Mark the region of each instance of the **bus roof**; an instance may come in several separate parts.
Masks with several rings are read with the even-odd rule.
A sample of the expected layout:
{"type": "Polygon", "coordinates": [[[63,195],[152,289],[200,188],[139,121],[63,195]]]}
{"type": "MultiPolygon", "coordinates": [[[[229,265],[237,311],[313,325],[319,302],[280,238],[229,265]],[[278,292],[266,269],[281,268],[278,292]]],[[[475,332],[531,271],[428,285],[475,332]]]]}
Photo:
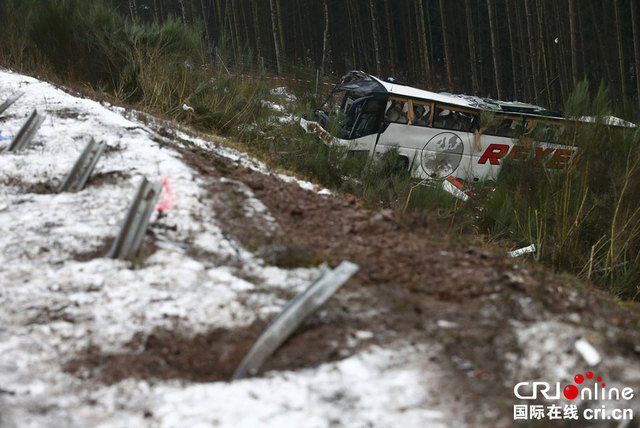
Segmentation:
{"type": "Polygon", "coordinates": [[[505,113],[531,115],[549,118],[563,118],[560,114],[548,110],[540,106],[516,101],[502,101],[470,95],[443,93],[445,92],[437,93],[392,82],[382,80],[372,75],[371,78],[376,80],[379,84],[383,86],[388,93],[398,96],[425,99],[456,106],[481,110],[487,110],[505,113]]]}
{"type": "Polygon", "coordinates": [[[360,71],[351,71],[345,75],[336,87],[337,90],[358,91],[364,93],[382,93],[397,96],[432,101],[449,105],[478,110],[486,110],[507,113],[540,116],[552,119],[562,117],[558,114],[547,110],[542,107],[525,103],[500,101],[468,95],[462,95],[446,93],[438,93],[401,84],[396,82],[392,79],[384,80],[360,71]]]}
{"type": "MultiPolygon", "coordinates": [[[[438,93],[401,84],[391,79],[384,80],[360,71],[351,71],[345,75],[335,89],[342,90],[360,91],[364,93],[385,93],[396,96],[433,101],[439,103],[482,111],[493,111],[508,114],[537,118],[545,120],[567,120],[560,114],[536,105],[515,101],[501,101],[469,95],[443,93],[438,93]]],[[[611,116],[606,118],[605,123],[612,126],[637,128],[635,124],[611,116]]],[[[570,119],[588,123],[596,120],[589,117],[570,118],[570,119]]]]}
{"type": "Polygon", "coordinates": [[[441,94],[392,82],[384,81],[374,76],[370,76],[383,86],[386,91],[390,94],[412,98],[416,98],[430,100],[463,107],[478,108],[475,106],[465,99],[453,96],[449,94],[441,94]]]}

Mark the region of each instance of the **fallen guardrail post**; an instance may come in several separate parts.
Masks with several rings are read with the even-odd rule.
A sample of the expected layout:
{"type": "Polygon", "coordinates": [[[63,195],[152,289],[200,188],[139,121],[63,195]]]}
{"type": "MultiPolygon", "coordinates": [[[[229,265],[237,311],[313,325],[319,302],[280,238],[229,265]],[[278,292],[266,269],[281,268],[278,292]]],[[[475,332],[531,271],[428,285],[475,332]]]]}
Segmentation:
{"type": "Polygon", "coordinates": [[[4,111],[8,108],[18,99],[23,95],[24,95],[24,91],[17,91],[12,94],[1,104],[0,105],[0,114],[4,113],[4,111]]]}
{"type": "Polygon", "coordinates": [[[137,254],[145,234],[152,213],[162,190],[162,182],[151,183],[144,176],[139,186],[134,199],[130,205],[122,227],[107,256],[109,258],[128,260],[133,259],[137,254]]]}
{"type": "Polygon", "coordinates": [[[352,276],[360,269],[358,265],[344,260],[340,265],[333,270],[326,269],[323,273],[302,292],[290,301],[279,316],[272,322],[258,339],[241,363],[233,375],[232,380],[237,380],[257,373],[264,362],[298,327],[307,317],[321,306],[352,276]]]}
{"type": "Polygon", "coordinates": [[[83,189],[87,181],[99,159],[106,147],[106,143],[104,142],[97,143],[92,137],[89,142],[74,165],[65,178],[59,187],[57,191],[59,193],[66,191],[78,191],[83,189]]]}
{"type": "Polygon", "coordinates": [[[32,140],[41,124],[45,120],[45,116],[39,114],[35,108],[27,121],[22,127],[12,141],[9,147],[5,149],[5,152],[16,152],[21,150],[32,140]]]}

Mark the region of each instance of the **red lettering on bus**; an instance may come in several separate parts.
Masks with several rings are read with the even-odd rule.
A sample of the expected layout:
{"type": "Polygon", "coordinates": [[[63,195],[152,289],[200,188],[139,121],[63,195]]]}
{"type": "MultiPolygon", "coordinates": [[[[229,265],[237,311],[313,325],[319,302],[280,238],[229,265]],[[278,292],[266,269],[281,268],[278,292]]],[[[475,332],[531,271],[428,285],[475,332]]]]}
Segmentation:
{"type": "Polygon", "coordinates": [[[509,153],[507,157],[508,160],[518,160],[522,161],[526,160],[529,156],[530,150],[524,146],[514,145],[509,153]]]}
{"type": "Polygon", "coordinates": [[[507,153],[509,149],[509,145],[501,144],[490,144],[480,158],[477,164],[486,164],[488,159],[491,165],[499,165],[499,160],[507,153]]]}
{"type": "Polygon", "coordinates": [[[547,156],[554,151],[554,148],[548,148],[536,147],[535,152],[535,160],[538,161],[544,161],[547,156]]]}
{"type": "Polygon", "coordinates": [[[573,150],[565,149],[556,149],[553,156],[549,161],[546,166],[547,168],[554,169],[561,169],[566,167],[569,163],[571,159],[571,155],[573,154],[573,150]]]}

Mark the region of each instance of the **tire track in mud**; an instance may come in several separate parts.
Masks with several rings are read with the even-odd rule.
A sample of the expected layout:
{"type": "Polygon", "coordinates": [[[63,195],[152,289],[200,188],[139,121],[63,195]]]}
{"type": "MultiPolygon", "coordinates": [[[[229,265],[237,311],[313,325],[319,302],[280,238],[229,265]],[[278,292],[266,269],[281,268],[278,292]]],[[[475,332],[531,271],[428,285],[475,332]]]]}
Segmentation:
{"type": "MultiPolygon", "coordinates": [[[[442,358],[437,362],[449,375],[451,382],[446,388],[469,406],[462,410],[472,424],[489,421],[507,426],[512,422],[513,387],[530,368],[521,364],[525,351],[519,341],[516,325],[533,325],[551,320],[566,322],[568,314],[580,313],[584,320],[582,326],[608,335],[613,326],[601,327],[611,319],[620,320],[620,308],[613,297],[575,279],[562,278],[533,263],[527,263],[527,270],[518,266],[521,261],[507,258],[503,252],[471,244],[472,237],[463,237],[453,244],[446,233],[450,228],[435,217],[424,214],[400,217],[388,210],[372,211],[363,207],[352,197],[323,195],[303,189],[295,183],[284,182],[274,175],[266,175],[247,168],[227,165],[222,170],[224,176],[245,184],[268,209],[283,233],[280,245],[307,253],[310,264],[325,260],[334,266],[344,259],[361,265],[361,271],[348,283],[344,292],[354,294],[352,311],[364,313],[365,323],[375,334],[374,344],[391,347],[400,339],[411,343],[422,342],[442,348],[442,358]]],[[[326,340],[308,341],[295,335],[274,355],[274,359],[292,352],[297,345],[308,355],[332,344],[326,340]]],[[[615,330],[623,339],[613,339],[610,349],[626,347],[630,328],[640,323],[638,314],[625,309],[626,326],[616,325],[615,330]]],[[[329,304],[327,311],[336,310],[329,304]]]]}
{"type": "MultiPolygon", "coordinates": [[[[364,327],[374,333],[373,339],[361,345],[393,346],[397,343],[427,343],[442,348],[444,356],[436,363],[452,375],[447,389],[473,403],[480,397],[494,396],[499,401],[510,392],[504,385],[510,373],[506,372],[505,349],[517,352],[516,338],[505,318],[528,318],[535,312],[522,313],[516,296],[534,293],[544,295],[543,282],[517,267],[502,254],[479,248],[453,248],[442,240],[444,234],[438,231],[438,223],[412,217],[400,218],[390,211],[373,212],[363,207],[353,198],[322,195],[303,189],[296,183],[287,183],[272,175],[267,175],[236,165],[207,153],[182,151],[185,160],[215,183],[210,186],[210,196],[215,203],[218,220],[227,233],[247,247],[255,247],[256,240],[261,242],[261,249],[276,249],[277,254],[261,254],[266,261],[288,267],[285,254],[305,254],[291,266],[317,264],[324,260],[333,266],[345,259],[361,265],[361,271],[347,284],[343,293],[350,296],[349,316],[341,316],[340,298],[330,300],[323,312],[337,314],[338,322],[314,317],[273,355],[264,369],[304,367],[347,356],[358,351],[362,347],[346,348],[344,339],[364,327]],[[239,205],[246,196],[218,182],[222,178],[243,184],[265,205],[278,226],[278,234],[255,232],[269,229],[255,217],[247,218],[230,213],[230,206],[239,205]],[[456,328],[439,328],[437,320],[446,320],[456,328]],[[469,377],[482,380],[469,386],[469,377]]],[[[483,407],[495,413],[495,400],[484,399],[483,407]]]]}

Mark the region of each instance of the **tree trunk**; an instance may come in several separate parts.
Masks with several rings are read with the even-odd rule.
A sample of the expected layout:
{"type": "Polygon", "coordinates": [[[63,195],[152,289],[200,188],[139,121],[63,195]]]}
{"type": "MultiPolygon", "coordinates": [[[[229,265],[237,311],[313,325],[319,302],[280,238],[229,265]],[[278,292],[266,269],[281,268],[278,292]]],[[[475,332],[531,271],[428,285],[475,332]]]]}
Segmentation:
{"type": "Polygon", "coordinates": [[[303,62],[306,56],[305,33],[305,27],[302,15],[302,8],[300,4],[300,0],[296,0],[296,4],[298,9],[298,17],[300,33],[301,55],[303,59],[303,62]]]}
{"type": "Polygon", "coordinates": [[[194,21],[195,23],[196,9],[194,1],[196,0],[190,0],[189,7],[189,22],[193,23],[194,21]]]}
{"type": "Polygon", "coordinates": [[[237,6],[236,0],[231,0],[231,17],[233,21],[233,29],[236,42],[236,62],[240,58],[242,47],[241,39],[240,34],[240,23],[237,16],[237,9],[236,4],[237,6]]]}
{"type": "Polygon", "coordinates": [[[325,69],[328,56],[329,34],[329,12],[328,7],[327,0],[323,0],[324,21],[323,44],[322,56],[321,69],[321,74],[325,74],[325,69]]]}
{"type": "MultiPolygon", "coordinates": [[[[477,95],[479,91],[478,79],[477,70],[477,61],[475,45],[474,30],[470,0],[465,0],[466,29],[468,38],[469,53],[470,65],[472,88],[472,94],[477,95]]],[[[507,8],[509,4],[507,0],[507,8]]]]}
{"type": "Polygon", "coordinates": [[[270,8],[272,28],[273,38],[274,43],[276,60],[277,68],[277,74],[281,74],[282,70],[281,69],[281,61],[279,44],[278,35],[277,23],[276,10],[274,6],[274,0],[269,0],[270,4],[270,8]]]}
{"type": "Polygon", "coordinates": [[[608,47],[606,41],[606,33],[602,31],[601,26],[597,24],[598,20],[598,16],[592,2],[588,2],[590,9],[591,14],[592,22],[596,23],[594,26],[596,30],[596,42],[598,46],[604,73],[608,82],[612,82],[614,80],[613,76],[615,73],[615,66],[612,72],[610,60],[609,62],[608,58],[608,47]]]}
{"type": "Polygon", "coordinates": [[[431,64],[429,75],[429,79],[430,85],[433,85],[433,63],[434,65],[433,54],[434,50],[433,45],[433,41],[434,39],[432,31],[432,27],[431,22],[432,22],[430,14],[430,8],[426,6],[425,11],[425,15],[427,31],[427,38],[428,42],[427,47],[427,56],[430,66],[431,64]]]}
{"type": "Polygon", "coordinates": [[[554,41],[554,49],[558,73],[560,77],[561,99],[563,102],[567,99],[569,82],[568,74],[567,70],[571,67],[567,67],[565,45],[565,39],[563,33],[563,28],[566,28],[562,19],[559,5],[564,4],[553,0],[554,30],[557,38],[554,41]]]}
{"type": "MultiPolygon", "coordinates": [[[[376,15],[376,8],[374,0],[369,0],[371,23],[372,21],[372,33],[374,46],[374,50],[376,66],[376,70],[377,76],[381,76],[382,71],[381,68],[381,62],[379,44],[378,35],[378,31],[376,15]]],[[[326,6],[326,0],[325,1],[326,6]]]]}
{"type": "MultiPolygon", "coordinates": [[[[262,55],[261,47],[260,26],[259,22],[258,5],[258,0],[252,0],[253,17],[254,29],[256,44],[256,54],[258,59],[260,59],[262,55]]],[[[261,68],[260,71],[263,72],[265,71],[261,68]]],[[[261,67],[261,63],[259,66],[261,67]]]]}
{"type": "Polygon", "coordinates": [[[499,61],[498,54],[498,43],[496,31],[495,18],[493,15],[493,9],[491,0],[486,0],[488,12],[490,32],[491,45],[492,49],[492,56],[494,71],[495,82],[497,94],[498,99],[502,99],[502,95],[500,73],[499,61]]]}
{"type": "Polygon", "coordinates": [[[356,0],[352,6],[352,15],[354,18],[356,33],[356,47],[355,54],[360,53],[360,63],[363,67],[372,68],[368,50],[368,45],[369,44],[365,45],[365,38],[364,27],[362,23],[362,18],[359,13],[360,9],[358,5],[356,0]]]}
{"type": "Polygon", "coordinates": [[[575,14],[575,0],[568,0],[569,8],[570,41],[571,45],[571,55],[572,77],[574,89],[577,86],[579,78],[578,69],[578,64],[577,55],[578,51],[577,46],[577,32],[575,14]]]}
{"type": "Polygon", "coordinates": [[[219,37],[221,38],[226,34],[226,30],[225,26],[226,21],[223,12],[222,14],[222,9],[221,4],[222,0],[216,0],[216,4],[218,23],[217,21],[218,33],[219,37]]]}
{"type": "Polygon", "coordinates": [[[231,38],[232,50],[233,50],[234,58],[238,55],[237,45],[237,41],[234,35],[232,14],[231,13],[231,7],[228,3],[232,0],[225,0],[224,17],[223,31],[222,32],[223,37],[227,36],[231,38]]]}
{"type": "Polygon", "coordinates": [[[284,27],[282,23],[282,15],[281,11],[280,0],[276,0],[277,17],[278,23],[279,36],[280,44],[280,50],[282,58],[286,58],[287,55],[286,55],[284,39],[284,27]]]}
{"type": "Polygon", "coordinates": [[[348,16],[349,28],[351,47],[351,51],[348,57],[345,58],[345,71],[351,71],[348,69],[357,69],[357,65],[355,53],[356,51],[355,40],[356,36],[354,36],[354,22],[352,16],[352,10],[347,0],[347,11],[348,16]],[[347,62],[347,58],[350,58],[350,65],[346,64],[347,62]]]}
{"type": "MultiPolygon", "coordinates": [[[[244,30],[245,43],[249,43],[251,41],[250,32],[250,26],[248,20],[247,22],[247,17],[245,1],[244,0],[240,0],[240,8],[241,20],[242,26],[244,30]]],[[[248,15],[251,17],[251,14],[248,15]]]]}
{"type": "Polygon", "coordinates": [[[184,5],[184,0],[178,0],[178,1],[181,11],[183,22],[184,23],[186,23],[187,22],[185,6],[184,5]]]}
{"type": "Polygon", "coordinates": [[[427,41],[425,21],[424,11],[423,9],[422,0],[416,0],[417,8],[417,25],[420,36],[420,52],[419,58],[423,61],[425,79],[429,86],[433,86],[431,67],[429,56],[429,51],[427,41]]]}
{"type": "Polygon", "coordinates": [[[585,42],[585,31],[587,28],[583,21],[585,19],[584,13],[580,13],[581,9],[577,9],[576,14],[578,19],[577,24],[578,32],[580,39],[579,44],[580,48],[579,52],[581,55],[581,62],[583,71],[582,76],[586,77],[591,64],[589,64],[587,60],[586,55],[587,50],[584,48],[587,46],[585,42]]]}
{"type": "Polygon", "coordinates": [[[204,26],[206,42],[207,46],[209,46],[210,40],[209,26],[208,19],[208,15],[207,10],[205,6],[205,0],[200,0],[201,9],[202,13],[203,25],[204,26]]]}
{"type": "Polygon", "coordinates": [[[510,53],[511,58],[512,78],[512,97],[516,100],[518,97],[518,81],[517,68],[516,53],[517,51],[515,41],[515,31],[513,27],[513,20],[511,7],[512,3],[508,1],[505,2],[509,37],[510,53]]]}
{"type": "Polygon", "coordinates": [[[444,49],[445,53],[445,61],[447,80],[447,87],[449,92],[453,92],[453,82],[451,68],[451,55],[450,57],[448,38],[446,22],[444,8],[444,0],[439,0],[442,28],[442,32],[444,49]]]}
{"type": "Polygon", "coordinates": [[[638,21],[637,0],[631,0],[631,14],[634,48],[635,70],[635,75],[637,94],[637,101],[640,102],[640,29],[638,26],[638,21]]]}
{"type": "Polygon", "coordinates": [[[138,17],[137,16],[137,7],[136,0],[129,0],[129,6],[131,17],[133,21],[137,21],[138,17]]]}
{"type": "Polygon", "coordinates": [[[533,92],[534,90],[533,98],[536,103],[539,103],[538,98],[539,98],[537,82],[537,73],[536,69],[537,59],[537,52],[535,46],[535,40],[533,32],[533,26],[531,14],[530,0],[525,0],[525,9],[527,25],[527,32],[529,43],[529,47],[531,59],[531,66],[532,76],[533,92]]]}
{"type": "Polygon", "coordinates": [[[544,35],[543,28],[543,14],[542,5],[539,1],[537,4],[537,11],[538,29],[540,48],[545,81],[545,89],[547,100],[547,106],[550,107],[552,106],[551,92],[551,86],[549,74],[549,68],[545,45],[544,35]]]}
{"type": "Polygon", "coordinates": [[[153,0],[154,18],[154,23],[158,24],[160,21],[160,17],[161,15],[158,3],[158,0],[153,0]]]}
{"type": "Polygon", "coordinates": [[[620,77],[621,99],[622,101],[626,95],[626,90],[624,56],[621,31],[619,7],[619,0],[614,0],[614,6],[615,20],[618,55],[620,77]]]}
{"type": "Polygon", "coordinates": [[[523,95],[526,100],[533,100],[532,90],[530,82],[532,80],[530,76],[531,69],[526,60],[531,58],[526,55],[527,50],[526,45],[526,23],[522,16],[522,12],[521,7],[516,7],[515,12],[517,27],[519,31],[518,43],[520,55],[520,70],[522,74],[524,84],[522,85],[523,95]]]}
{"type": "Polygon", "coordinates": [[[387,37],[388,53],[389,55],[388,60],[390,64],[391,76],[395,75],[395,60],[394,37],[393,38],[394,32],[391,16],[391,12],[389,6],[389,0],[384,1],[387,30],[387,37]]]}

